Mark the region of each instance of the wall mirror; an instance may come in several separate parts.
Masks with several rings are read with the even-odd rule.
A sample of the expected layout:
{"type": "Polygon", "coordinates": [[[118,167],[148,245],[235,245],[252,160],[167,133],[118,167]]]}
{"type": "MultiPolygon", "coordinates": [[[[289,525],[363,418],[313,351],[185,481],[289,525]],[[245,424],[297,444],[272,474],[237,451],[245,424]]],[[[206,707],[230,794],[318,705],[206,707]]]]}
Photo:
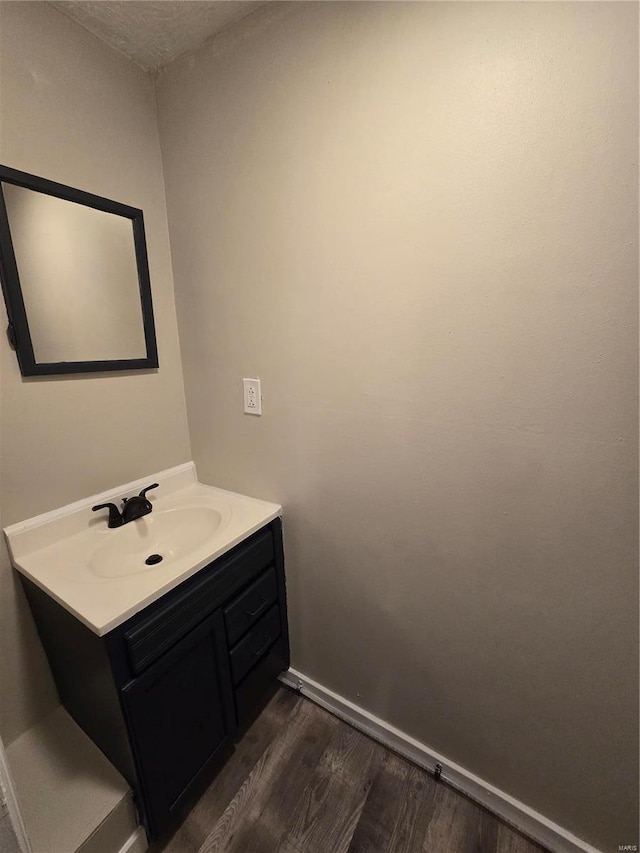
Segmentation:
{"type": "Polygon", "coordinates": [[[9,320],[8,337],[16,352],[22,375],[29,376],[152,368],[158,366],[157,350],[142,210],[0,165],[0,275],[9,320]]]}

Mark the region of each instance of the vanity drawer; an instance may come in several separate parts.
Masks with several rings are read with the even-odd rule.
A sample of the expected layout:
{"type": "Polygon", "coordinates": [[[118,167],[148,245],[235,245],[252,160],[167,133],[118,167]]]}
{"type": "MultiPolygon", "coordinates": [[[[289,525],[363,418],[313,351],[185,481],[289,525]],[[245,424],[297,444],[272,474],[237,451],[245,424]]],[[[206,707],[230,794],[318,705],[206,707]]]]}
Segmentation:
{"type": "Polygon", "coordinates": [[[280,613],[277,603],[265,614],[231,652],[230,658],[233,683],[237,685],[249,671],[260,659],[280,635],[280,613]]]}
{"type": "Polygon", "coordinates": [[[255,719],[256,713],[262,707],[264,698],[277,684],[278,675],[288,668],[288,655],[285,638],[281,635],[234,691],[235,695],[238,725],[243,729],[255,719]]]}
{"type": "Polygon", "coordinates": [[[171,598],[170,603],[153,606],[153,614],[126,629],[123,638],[132,672],[137,675],[163,654],[238,590],[274,561],[273,537],[269,529],[257,535],[250,543],[242,545],[213,565],[169,594],[171,598]]]}
{"type": "Polygon", "coordinates": [[[231,604],[224,611],[226,629],[229,644],[233,645],[269,608],[277,599],[277,583],[275,567],[271,567],[231,604]]]}

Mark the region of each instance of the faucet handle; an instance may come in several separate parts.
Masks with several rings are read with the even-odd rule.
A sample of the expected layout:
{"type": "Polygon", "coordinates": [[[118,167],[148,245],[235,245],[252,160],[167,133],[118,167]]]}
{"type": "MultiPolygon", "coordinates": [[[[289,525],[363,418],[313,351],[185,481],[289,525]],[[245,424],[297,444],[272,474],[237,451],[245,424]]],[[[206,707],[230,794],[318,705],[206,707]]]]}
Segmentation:
{"type": "Polygon", "coordinates": [[[96,511],[102,509],[109,509],[108,527],[113,528],[121,526],[123,523],[123,519],[117,507],[114,503],[105,503],[92,507],[92,511],[96,511]]]}
{"type": "Polygon", "coordinates": [[[148,486],[142,489],[139,494],[139,497],[147,499],[146,498],[146,493],[151,490],[159,487],[159,483],[155,483],[148,486]]]}
{"type": "Polygon", "coordinates": [[[139,495],[128,498],[124,496],[123,501],[122,518],[124,524],[137,519],[151,512],[152,510],[152,504],[146,496],[147,492],[158,487],[157,483],[142,489],[139,495]]]}

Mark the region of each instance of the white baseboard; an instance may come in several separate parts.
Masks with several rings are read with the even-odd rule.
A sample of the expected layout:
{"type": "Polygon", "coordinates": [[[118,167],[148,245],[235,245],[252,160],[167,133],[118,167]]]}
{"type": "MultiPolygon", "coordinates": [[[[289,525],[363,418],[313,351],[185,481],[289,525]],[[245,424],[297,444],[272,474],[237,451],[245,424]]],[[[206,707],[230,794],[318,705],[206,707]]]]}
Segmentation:
{"type": "Polygon", "coordinates": [[[142,826],[138,826],[137,828],[117,853],[145,853],[148,848],[148,843],[145,831],[142,826]]]}
{"type": "Polygon", "coordinates": [[[281,682],[288,686],[406,759],[432,773],[438,762],[442,767],[441,778],[451,786],[489,810],[506,822],[538,843],[557,853],[601,853],[596,848],[575,836],[539,813],[423,744],[294,669],[280,675],[281,682]]]}

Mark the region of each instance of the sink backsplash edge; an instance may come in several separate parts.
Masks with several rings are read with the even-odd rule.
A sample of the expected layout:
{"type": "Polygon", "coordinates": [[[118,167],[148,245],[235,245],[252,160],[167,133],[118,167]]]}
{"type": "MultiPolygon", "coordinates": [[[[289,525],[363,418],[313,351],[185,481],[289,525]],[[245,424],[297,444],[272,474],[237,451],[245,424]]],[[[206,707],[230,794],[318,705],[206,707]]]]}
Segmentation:
{"type": "MultiPolygon", "coordinates": [[[[12,561],[19,561],[24,555],[48,546],[54,536],[65,538],[85,531],[95,524],[107,524],[105,513],[98,514],[92,513],[91,508],[96,504],[111,501],[119,503],[122,497],[137,493],[143,488],[153,482],[159,482],[158,494],[163,497],[197,483],[195,464],[191,461],[115,487],[53,510],[16,523],[4,528],[5,537],[12,561]]],[[[153,500],[154,491],[148,495],[153,500]]]]}

